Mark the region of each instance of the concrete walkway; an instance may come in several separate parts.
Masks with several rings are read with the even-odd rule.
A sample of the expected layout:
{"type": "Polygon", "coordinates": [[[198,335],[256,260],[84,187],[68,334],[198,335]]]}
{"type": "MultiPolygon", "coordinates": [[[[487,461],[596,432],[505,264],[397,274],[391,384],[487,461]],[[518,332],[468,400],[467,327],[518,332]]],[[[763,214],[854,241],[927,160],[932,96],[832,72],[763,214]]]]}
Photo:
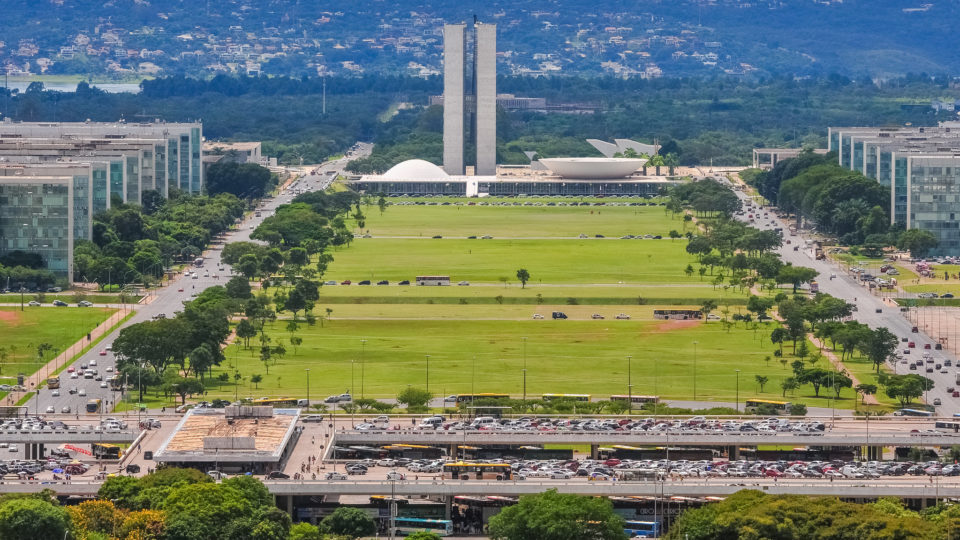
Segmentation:
{"type": "MultiPolygon", "coordinates": [[[[807,338],[820,350],[825,357],[829,359],[836,369],[851,379],[853,388],[862,383],[855,375],[847,369],[841,360],[837,357],[833,351],[825,346],[819,339],[815,338],[812,334],[808,334],[807,338]]],[[[875,396],[871,395],[865,395],[862,403],[869,405],[880,405],[875,396]]]]}

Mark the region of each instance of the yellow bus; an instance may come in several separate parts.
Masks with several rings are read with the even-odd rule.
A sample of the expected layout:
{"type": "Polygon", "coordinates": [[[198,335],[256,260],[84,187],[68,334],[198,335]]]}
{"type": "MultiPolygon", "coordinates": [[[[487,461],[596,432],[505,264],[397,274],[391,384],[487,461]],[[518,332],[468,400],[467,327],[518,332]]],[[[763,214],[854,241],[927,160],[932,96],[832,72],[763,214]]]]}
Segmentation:
{"type": "Polygon", "coordinates": [[[778,414],[788,414],[791,404],[790,402],[761,399],[747,399],[744,404],[744,411],[750,413],[755,413],[760,406],[764,405],[769,406],[774,408],[778,414]]]}
{"type": "Polygon", "coordinates": [[[252,400],[251,404],[255,406],[289,407],[295,407],[298,403],[298,399],[292,398],[285,397],[281,398],[260,398],[252,400]]]}
{"type": "Polygon", "coordinates": [[[481,480],[485,479],[506,480],[510,480],[512,473],[512,469],[510,463],[492,463],[470,462],[461,461],[459,462],[448,463],[443,466],[444,475],[451,479],[470,480],[481,480]]]}
{"type": "Polygon", "coordinates": [[[507,394],[499,393],[477,393],[475,394],[458,394],[456,397],[456,403],[472,402],[477,400],[486,399],[507,399],[511,396],[507,394]]]}
{"type": "Polygon", "coordinates": [[[560,400],[566,400],[582,402],[587,402],[591,401],[591,395],[583,394],[543,394],[541,398],[545,401],[560,400]]]}
{"type": "Polygon", "coordinates": [[[60,388],[60,381],[59,377],[49,377],[47,380],[47,385],[48,389],[56,389],[60,388]]]}
{"type": "Polygon", "coordinates": [[[96,413],[100,412],[101,405],[102,403],[101,399],[90,399],[86,405],[86,413],[96,413]]]}
{"type": "Polygon", "coordinates": [[[610,401],[629,401],[634,404],[659,403],[659,396],[641,395],[610,395],[610,401]]]}

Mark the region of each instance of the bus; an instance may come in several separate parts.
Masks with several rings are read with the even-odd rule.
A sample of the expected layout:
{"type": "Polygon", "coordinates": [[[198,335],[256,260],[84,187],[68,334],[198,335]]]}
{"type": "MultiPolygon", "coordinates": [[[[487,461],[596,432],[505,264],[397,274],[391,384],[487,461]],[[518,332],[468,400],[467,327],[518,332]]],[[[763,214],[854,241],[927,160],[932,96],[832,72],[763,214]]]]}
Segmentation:
{"type": "Polygon", "coordinates": [[[643,405],[648,403],[655,404],[659,402],[659,396],[641,395],[610,395],[610,401],[629,401],[635,404],[643,405]]]}
{"type": "Polygon", "coordinates": [[[510,463],[492,463],[470,462],[462,461],[444,464],[443,470],[447,478],[465,480],[469,479],[484,480],[482,479],[508,480],[511,478],[512,470],[510,463]]]}
{"type": "Polygon", "coordinates": [[[453,525],[451,520],[431,519],[404,517],[393,518],[393,525],[396,536],[408,536],[421,531],[433,533],[442,537],[453,535],[453,525]]]}
{"type": "Polygon", "coordinates": [[[625,522],[624,530],[630,538],[656,538],[660,537],[660,526],[659,522],[653,521],[633,521],[629,520],[625,522]]]}
{"type": "Polygon", "coordinates": [[[456,397],[456,403],[472,402],[476,400],[487,399],[509,399],[510,395],[499,393],[478,393],[474,394],[458,394],[456,397]]]}
{"type": "Polygon", "coordinates": [[[49,377],[47,380],[47,385],[48,389],[56,389],[60,388],[60,381],[59,377],[49,377]]]}
{"type": "Polygon", "coordinates": [[[912,409],[908,409],[904,408],[894,412],[893,414],[897,416],[907,416],[928,417],[932,417],[934,412],[924,410],[912,409]]]}
{"type": "Polygon", "coordinates": [[[90,399],[86,405],[86,413],[96,413],[100,412],[101,404],[102,403],[101,399],[90,399]]]}
{"type": "Polygon", "coordinates": [[[747,399],[744,403],[744,411],[748,413],[756,413],[758,408],[762,405],[772,406],[777,414],[788,414],[791,404],[790,402],[778,401],[762,399],[747,399]]]}
{"type": "Polygon", "coordinates": [[[92,443],[92,455],[98,459],[119,459],[122,454],[121,448],[117,445],[104,443],[92,443]]]}
{"type": "Polygon", "coordinates": [[[299,399],[284,397],[282,398],[260,398],[252,400],[251,404],[255,406],[287,407],[297,407],[299,399]]]}
{"type": "Polygon", "coordinates": [[[952,431],[955,433],[960,433],[960,422],[944,421],[935,421],[935,428],[939,430],[945,430],[952,431]]]}
{"type": "Polygon", "coordinates": [[[583,394],[543,394],[541,398],[545,401],[559,400],[563,400],[583,402],[587,402],[591,401],[591,395],[583,394]]]}

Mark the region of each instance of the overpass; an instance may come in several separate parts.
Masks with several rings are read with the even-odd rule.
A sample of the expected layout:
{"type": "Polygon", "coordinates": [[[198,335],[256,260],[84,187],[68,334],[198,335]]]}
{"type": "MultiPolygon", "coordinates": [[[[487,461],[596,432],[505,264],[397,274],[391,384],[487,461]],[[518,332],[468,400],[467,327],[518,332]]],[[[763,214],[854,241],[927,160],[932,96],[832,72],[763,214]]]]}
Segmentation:
{"type": "MultiPolygon", "coordinates": [[[[894,477],[879,480],[779,479],[775,481],[767,478],[735,479],[720,478],[654,481],[593,482],[580,479],[548,481],[460,481],[450,480],[389,482],[377,480],[355,481],[264,481],[265,485],[274,496],[288,498],[283,501],[291,506],[292,496],[315,496],[382,495],[390,493],[397,496],[412,497],[425,496],[443,498],[461,495],[486,496],[516,496],[539,493],[555,488],[558,492],[595,496],[687,496],[692,497],[727,496],[744,489],[753,489],[776,495],[786,494],[871,499],[884,496],[918,499],[960,498],[960,478],[946,477],[931,482],[925,477],[894,477]]],[[[36,493],[49,488],[60,495],[95,496],[102,483],[94,481],[33,481],[29,482],[7,482],[0,484],[0,493],[36,493]]]]}
{"type": "Polygon", "coordinates": [[[662,446],[720,446],[794,445],[813,446],[945,446],[960,445],[960,433],[948,432],[924,432],[912,433],[906,430],[876,429],[829,429],[824,432],[745,432],[643,432],[621,431],[433,431],[429,430],[341,431],[336,433],[334,442],[339,446],[393,444],[450,445],[539,445],[544,444],[615,445],[662,446]]]}
{"type": "Polygon", "coordinates": [[[137,430],[109,431],[98,431],[91,429],[82,429],[80,430],[61,430],[57,431],[39,430],[18,430],[0,431],[0,443],[41,444],[54,444],[63,443],[67,444],[118,443],[132,443],[141,432],[137,430]]]}

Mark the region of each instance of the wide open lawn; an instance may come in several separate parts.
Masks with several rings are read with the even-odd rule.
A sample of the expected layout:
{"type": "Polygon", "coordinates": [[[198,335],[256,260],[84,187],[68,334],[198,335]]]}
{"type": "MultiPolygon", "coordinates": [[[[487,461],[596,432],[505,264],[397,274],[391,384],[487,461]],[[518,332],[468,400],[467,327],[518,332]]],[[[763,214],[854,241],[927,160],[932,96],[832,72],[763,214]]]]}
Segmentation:
{"type": "Polygon", "coordinates": [[[516,270],[526,268],[532,277],[527,286],[542,284],[660,284],[667,283],[704,285],[697,275],[688,277],[682,272],[688,264],[696,262],[685,250],[686,240],[622,240],[600,239],[508,240],[418,239],[372,239],[357,239],[350,247],[333,253],[334,260],[324,277],[339,282],[348,279],[355,283],[361,280],[413,281],[417,275],[449,275],[454,283],[461,281],[495,283],[503,276],[516,283],[516,270]]]}
{"type": "Polygon", "coordinates": [[[576,238],[582,233],[592,237],[598,234],[608,237],[618,238],[625,235],[665,235],[673,229],[684,233],[683,223],[679,215],[674,219],[659,206],[561,206],[470,206],[466,205],[434,206],[404,206],[390,205],[382,215],[375,206],[365,211],[367,218],[363,231],[376,237],[393,236],[431,237],[438,234],[445,237],[492,236],[496,238],[528,238],[555,237],[576,238]]]}
{"type": "Polygon", "coordinates": [[[27,307],[24,311],[11,307],[0,307],[0,347],[7,353],[7,358],[2,364],[2,376],[15,378],[18,373],[31,374],[38,368],[37,346],[43,343],[49,343],[54,346],[53,350],[45,353],[44,360],[48,361],[79,340],[111,315],[116,310],[93,307],[86,308],[68,307],[27,307]]]}
{"type": "MultiPolygon", "coordinates": [[[[693,399],[694,341],[696,345],[697,400],[735,401],[738,368],[740,372],[740,397],[779,398],[779,382],[791,373],[774,359],[764,361],[774,350],[768,339],[772,324],[761,325],[756,331],[739,326],[727,332],[720,323],[695,321],[607,320],[469,320],[442,312],[438,318],[337,319],[312,327],[303,326],[297,333],[305,342],[294,352],[283,320],[268,326],[267,334],[283,341],[288,353],[267,371],[256,354],[232,345],[220,370],[232,376],[237,370],[245,379],[238,396],[306,396],[306,368],[310,368],[311,399],[317,399],[352,388],[355,395],[364,394],[369,397],[390,398],[408,385],[426,386],[426,355],[430,355],[430,389],[435,395],[472,392],[504,392],[520,396],[523,390],[524,340],[526,336],[527,393],[588,393],[600,397],[627,393],[627,355],[632,355],[632,380],[634,394],[658,394],[666,398],[693,399]],[[765,392],[760,394],[754,376],[768,376],[765,392]],[[248,383],[251,374],[264,375],[258,390],[248,383]]],[[[788,399],[823,406],[827,401],[805,397],[813,391],[806,387],[788,399]]],[[[852,408],[853,391],[845,390],[838,406],[852,408]]],[[[210,392],[232,396],[235,388],[229,384],[210,392]]]]}

